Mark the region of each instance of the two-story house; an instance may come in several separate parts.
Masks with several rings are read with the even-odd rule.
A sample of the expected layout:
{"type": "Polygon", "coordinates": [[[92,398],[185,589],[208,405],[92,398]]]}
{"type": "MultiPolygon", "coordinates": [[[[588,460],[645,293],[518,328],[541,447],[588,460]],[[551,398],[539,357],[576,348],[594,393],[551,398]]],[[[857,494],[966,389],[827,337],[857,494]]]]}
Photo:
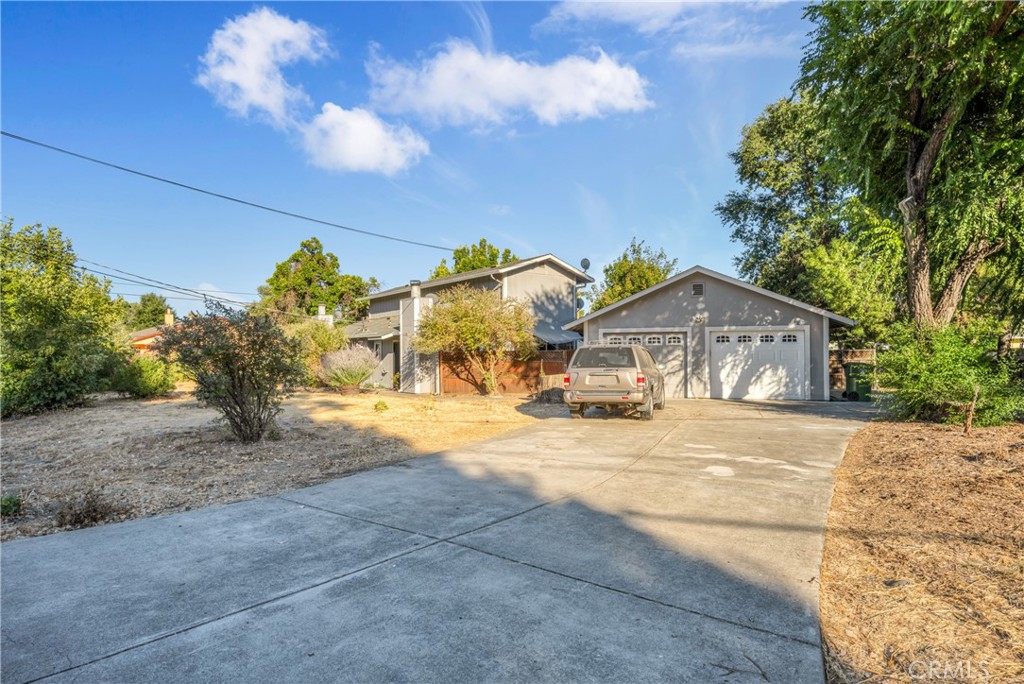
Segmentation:
{"type": "Polygon", "coordinates": [[[417,355],[411,344],[419,318],[440,291],[457,284],[500,291],[503,298],[515,298],[528,304],[536,320],[534,333],[541,348],[574,347],[583,337],[577,332],[564,330],[562,326],[576,319],[578,289],[594,281],[592,277],[549,253],[512,263],[475,270],[428,281],[412,281],[407,285],[375,293],[366,298],[369,303],[369,317],[345,327],[351,341],[366,344],[376,352],[380,362],[369,382],[390,386],[395,374],[400,374],[400,390],[413,393],[437,393],[439,389],[439,369],[436,355],[417,355]]]}

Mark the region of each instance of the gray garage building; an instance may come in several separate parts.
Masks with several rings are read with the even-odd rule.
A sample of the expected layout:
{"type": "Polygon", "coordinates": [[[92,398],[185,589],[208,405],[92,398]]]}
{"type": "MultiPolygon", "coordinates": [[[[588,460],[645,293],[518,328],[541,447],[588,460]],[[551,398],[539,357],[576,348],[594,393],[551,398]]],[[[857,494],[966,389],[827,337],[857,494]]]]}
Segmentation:
{"type": "Polygon", "coordinates": [[[855,321],[834,313],[752,285],[701,266],[694,266],[663,282],[563,326],[564,330],[581,332],[585,343],[644,344],[664,367],[668,396],[749,399],[829,400],[829,337],[831,325],[855,326],[855,321]]]}

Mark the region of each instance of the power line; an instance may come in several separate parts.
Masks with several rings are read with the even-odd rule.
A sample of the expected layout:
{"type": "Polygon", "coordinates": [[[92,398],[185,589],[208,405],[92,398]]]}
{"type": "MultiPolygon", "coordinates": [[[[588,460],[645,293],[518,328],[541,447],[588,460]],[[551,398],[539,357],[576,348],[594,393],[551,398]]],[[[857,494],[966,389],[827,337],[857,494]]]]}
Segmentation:
{"type": "Polygon", "coordinates": [[[448,247],[407,239],[351,227],[289,211],[278,209],[225,194],[200,188],[195,186],[133,169],[85,155],[63,148],[0,130],[0,135],[110,168],[192,191],[262,210],[342,230],[378,238],[448,252],[453,251],[448,247]]]}

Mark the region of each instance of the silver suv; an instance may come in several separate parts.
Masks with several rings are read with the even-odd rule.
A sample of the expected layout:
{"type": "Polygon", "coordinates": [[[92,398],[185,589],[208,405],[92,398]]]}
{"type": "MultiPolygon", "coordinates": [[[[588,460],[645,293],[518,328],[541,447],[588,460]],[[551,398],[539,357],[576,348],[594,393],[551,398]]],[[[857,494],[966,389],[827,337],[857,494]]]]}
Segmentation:
{"type": "Polygon", "coordinates": [[[663,375],[649,351],[640,345],[590,345],[579,348],[574,354],[564,377],[564,389],[563,400],[569,407],[571,418],[582,418],[588,407],[600,406],[608,410],[625,407],[627,415],[637,415],[642,419],[649,420],[653,418],[654,409],[663,409],[665,404],[665,388],[663,375]]]}

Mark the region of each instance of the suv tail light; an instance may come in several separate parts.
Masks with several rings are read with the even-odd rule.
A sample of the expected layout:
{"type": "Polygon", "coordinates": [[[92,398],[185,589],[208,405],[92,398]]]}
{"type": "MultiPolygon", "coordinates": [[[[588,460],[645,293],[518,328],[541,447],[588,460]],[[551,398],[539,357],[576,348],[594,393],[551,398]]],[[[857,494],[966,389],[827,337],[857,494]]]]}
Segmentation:
{"type": "Polygon", "coordinates": [[[636,383],[637,387],[644,387],[646,382],[645,376],[642,372],[638,372],[636,378],[636,383]]]}
{"type": "Polygon", "coordinates": [[[570,376],[567,372],[563,378],[563,385],[566,390],[570,385],[570,376]]]}

